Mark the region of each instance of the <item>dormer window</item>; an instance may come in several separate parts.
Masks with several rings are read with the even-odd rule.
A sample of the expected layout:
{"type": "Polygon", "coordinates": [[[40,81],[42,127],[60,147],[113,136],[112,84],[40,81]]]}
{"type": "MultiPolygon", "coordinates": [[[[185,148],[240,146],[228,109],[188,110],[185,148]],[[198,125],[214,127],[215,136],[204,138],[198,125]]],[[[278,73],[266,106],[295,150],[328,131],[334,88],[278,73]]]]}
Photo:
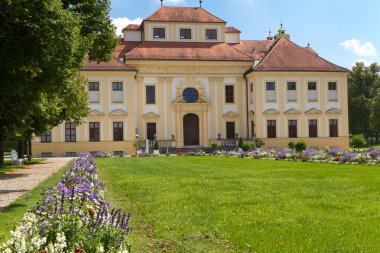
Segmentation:
{"type": "Polygon", "coordinates": [[[165,38],[165,28],[154,28],[153,31],[153,37],[156,38],[162,39],[165,38]]]}
{"type": "Polygon", "coordinates": [[[180,39],[191,39],[191,29],[180,29],[180,39]]]}
{"type": "Polygon", "coordinates": [[[217,30],[215,29],[206,29],[206,39],[212,40],[216,40],[217,38],[217,30]]]}

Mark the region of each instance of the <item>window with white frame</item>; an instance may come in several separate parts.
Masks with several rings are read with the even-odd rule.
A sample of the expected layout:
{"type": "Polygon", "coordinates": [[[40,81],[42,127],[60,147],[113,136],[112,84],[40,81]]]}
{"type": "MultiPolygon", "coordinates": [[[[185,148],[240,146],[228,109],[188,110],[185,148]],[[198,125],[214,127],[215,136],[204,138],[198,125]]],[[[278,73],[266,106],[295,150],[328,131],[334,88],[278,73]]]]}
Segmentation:
{"type": "Polygon", "coordinates": [[[296,88],[296,82],[287,82],[287,97],[288,101],[296,101],[297,99],[296,93],[297,89],[296,88]]]}
{"type": "Polygon", "coordinates": [[[328,82],[328,87],[329,101],[337,101],[337,83],[335,82],[328,82]]]}
{"type": "Polygon", "coordinates": [[[311,101],[317,101],[317,83],[315,82],[308,82],[308,100],[311,101]]]}
{"type": "Polygon", "coordinates": [[[112,85],[112,91],[113,103],[122,103],[123,101],[123,83],[121,82],[113,82],[112,85]]]}
{"type": "Polygon", "coordinates": [[[90,103],[99,103],[99,82],[89,82],[89,97],[90,103]]]}
{"type": "Polygon", "coordinates": [[[275,91],[276,87],[275,82],[266,82],[266,100],[269,101],[274,101],[276,100],[275,91]]]}

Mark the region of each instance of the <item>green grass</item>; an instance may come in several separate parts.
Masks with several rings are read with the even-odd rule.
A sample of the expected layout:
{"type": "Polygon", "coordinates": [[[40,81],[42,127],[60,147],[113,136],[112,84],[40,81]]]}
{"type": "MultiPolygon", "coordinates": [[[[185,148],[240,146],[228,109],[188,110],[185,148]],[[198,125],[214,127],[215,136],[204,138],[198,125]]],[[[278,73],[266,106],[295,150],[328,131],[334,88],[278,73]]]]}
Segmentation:
{"type": "Polygon", "coordinates": [[[330,252],[379,252],[380,238],[380,167],[338,165],[211,157],[166,157],[164,158],[130,158],[98,159],[98,171],[108,190],[107,197],[115,206],[131,211],[133,232],[130,237],[133,252],[330,252]]]}
{"type": "Polygon", "coordinates": [[[24,161],[24,166],[16,166],[12,165],[12,161],[8,160],[5,160],[4,165],[5,165],[4,167],[0,167],[0,175],[5,174],[11,172],[12,172],[17,169],[26,168],[27,168],[27,165],[31,165],[40,163],[46,160],[47,159],[41,158],[34,158],[36,159],[32,159],[32,161],[24,161]]]}
{"type": "Polygon", "coordinates": [[[373,146],[373,148],[378,149],[380,149],[380,146],[373,146]]]}
{"type": "MultiPolygon", "coordinates": [[[[66,167],[64,167],[35,188],[31,191],[25,194],[12,204],[8,207],[0,212],[0,243],[5,241],[8,239],[10,230],[14,229],[15,225],[22,220],[22,218],[26,212],[30,209],[30,207],[36,204],[41,197],[41,194],[49,187],[56,185],[59,181],[66,167]]],[[[0,177],[0,184],[1,182],[1,175],[0,177]]]]}

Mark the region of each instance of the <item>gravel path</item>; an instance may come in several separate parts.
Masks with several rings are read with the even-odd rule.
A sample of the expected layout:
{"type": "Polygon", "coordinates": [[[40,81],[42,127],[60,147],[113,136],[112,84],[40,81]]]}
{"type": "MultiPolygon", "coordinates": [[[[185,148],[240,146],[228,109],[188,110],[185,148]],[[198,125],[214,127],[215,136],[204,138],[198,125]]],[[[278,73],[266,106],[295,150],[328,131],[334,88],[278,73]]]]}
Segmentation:
{"type": "Polygon", "coordinates": [[[39,184],[48,178],[57,171],[68,163],[73,158],[50,158],[38,164],[30,165],[25,168],[17,170],[8,174],[0,175],[0,211],[7,207],[21,196],[34,188],[39,184]]]}

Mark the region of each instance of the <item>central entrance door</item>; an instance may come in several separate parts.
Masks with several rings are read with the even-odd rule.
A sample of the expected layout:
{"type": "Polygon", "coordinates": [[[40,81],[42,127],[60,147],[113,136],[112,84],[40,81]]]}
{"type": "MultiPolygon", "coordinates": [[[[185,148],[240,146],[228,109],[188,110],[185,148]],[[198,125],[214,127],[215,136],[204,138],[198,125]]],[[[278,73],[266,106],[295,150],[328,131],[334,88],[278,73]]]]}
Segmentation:
{"type": "Polygon", "coordinates": [[[199,146],[200,142],[199,137],[199,118],[197,115],[193,114],[188,114],[184,116],[183,121],[184,144],[186,146],[199,146]]]}

